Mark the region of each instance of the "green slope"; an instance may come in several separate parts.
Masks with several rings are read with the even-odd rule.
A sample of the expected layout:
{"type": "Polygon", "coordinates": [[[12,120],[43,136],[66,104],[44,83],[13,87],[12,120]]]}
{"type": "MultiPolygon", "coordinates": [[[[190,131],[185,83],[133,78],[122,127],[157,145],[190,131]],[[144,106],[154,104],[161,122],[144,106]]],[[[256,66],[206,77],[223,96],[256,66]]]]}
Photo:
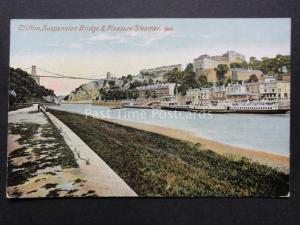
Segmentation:
{"type": "Polygon", "coordinates": [[[46,88],[43,86],[38,85],[30,75],[26,72],[18,68],[19,69],[10,68],[10,90],[14,90],[16,94],[16,97],[10,96],[9,100],[10,102],[10,106],[12,106],[21,103],[28,103],[40,101],[43,101],[43,96],[55,96],[54,91],[46,88]]]}

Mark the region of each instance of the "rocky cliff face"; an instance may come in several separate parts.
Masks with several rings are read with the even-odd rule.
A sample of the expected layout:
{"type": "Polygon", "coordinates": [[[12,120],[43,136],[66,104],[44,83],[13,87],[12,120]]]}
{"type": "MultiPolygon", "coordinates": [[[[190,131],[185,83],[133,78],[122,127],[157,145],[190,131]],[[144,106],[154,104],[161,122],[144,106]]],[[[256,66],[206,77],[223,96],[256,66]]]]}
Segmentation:
{"type": "Polygon", "coordinates": [[[74,90],[67,96],[66,95],[66,100],[71,101],[91,100],[94,100],[99,94],[99,90],[105,86],[106,84],[107,83],[103,80],[98,80],[100,81],[92,81],[86,84],[80,86],[74,90]]]}
{"type": "MultiPolygon", "coordinates": [[[[101,88],[108,88],[109,86],[110,81],[104,80],[99,80],[95,81],[92,81],[86,84],[80,86],[74,90],[67,96],[66,96],[65,100],[70,101],[74,101],[93,100],[97,100],[95,99],[99,96],[99,92],[101,88]]],[[[122,84],[121,80],[117,80],[113,83],[117,86],[122,86],[122,84]]]]}

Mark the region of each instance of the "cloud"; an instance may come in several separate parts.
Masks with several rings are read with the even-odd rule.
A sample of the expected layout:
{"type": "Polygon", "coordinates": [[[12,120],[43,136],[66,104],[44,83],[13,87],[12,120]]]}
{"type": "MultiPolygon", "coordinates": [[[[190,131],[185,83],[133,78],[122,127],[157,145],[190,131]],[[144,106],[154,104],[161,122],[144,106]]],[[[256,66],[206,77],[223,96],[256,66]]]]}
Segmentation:
{"type": "Polygon", "coordinates": [[[163,40],[175,34],[175,32],[154,32],[150,33],[147,33],[142,36],[142,38],[141,42],[136,45],[141,46],[147,47],[152,46],[158,41],[163,40]]]}
{"type": "Polygon", "coordinates": [[[105,43],[122,44],[126,43],[132,40],[135,46],[144,47],[154,46],[157,41],[163,40],[173,35],[176,37],[174,34],[177,32],[166,32],[160,31],[162,32],[140,32],[134,31],[132,32],[126,32],[119,34],[112,34],[102,33],[85,38],[80,38],[77,42],[67,43],[50,43],[45,45],[45,46],[50,47],[65,47],[73,49],[81,49],[90,45],[95,45],[98,43],[105,43]]]}
{"type": "Polygon", "coordinates": [[[82,40],[86,41],[118,41],[122,38],[118,35],[111,35],[104,33],[100,33],[102,34],[95,35],[85,39],[82,40]]]}
{"type": "Polygon", "coordinates": [[[202,35],[199,35],[200,37],[206,39],[211,39],[215,37],[211,35],[200,34],[202,35]]]}
{"type": "Polygon", "coordinates": [[[70,43],[72,44],[68,44],[68,46],[69,48],[78,49],[83,47],[83,45],[79,43],[70,43]]]}

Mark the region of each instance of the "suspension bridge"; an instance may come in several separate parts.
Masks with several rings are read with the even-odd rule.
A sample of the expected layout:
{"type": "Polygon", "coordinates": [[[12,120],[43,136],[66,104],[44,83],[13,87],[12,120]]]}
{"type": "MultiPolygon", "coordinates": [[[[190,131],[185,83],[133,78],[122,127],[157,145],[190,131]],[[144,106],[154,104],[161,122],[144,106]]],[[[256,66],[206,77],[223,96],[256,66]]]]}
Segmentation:
{"type": "MultiPolygon", "coordinates": [[[[42,68],[35,66],[31,66],[29,67],[23,69],[23,70],[30,73],[31,75],[38,84],[40,84],[40,78],[43,77],[51,78],[64,79],[73,79],[86,80],[95,81],[100,79],[101,75],[96,75],[87,77],[83,76],[76,76],[68,75],[52,72],[43,68],[42,68]],[[30,68],[32,70],[29,72],[30,68]]],[[[106,75],[102,76],[105,77],[105,76],[106,75]]]]}

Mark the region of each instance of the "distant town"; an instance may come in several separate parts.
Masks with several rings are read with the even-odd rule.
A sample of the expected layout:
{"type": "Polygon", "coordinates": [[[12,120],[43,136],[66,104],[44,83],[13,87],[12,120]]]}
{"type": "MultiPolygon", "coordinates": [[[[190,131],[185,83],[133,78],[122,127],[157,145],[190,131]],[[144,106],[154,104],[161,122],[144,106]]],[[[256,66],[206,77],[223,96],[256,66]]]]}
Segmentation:
{"type": "MultiPolygon", "coordinates": [[[[206,54],[196,58],[183,69],[181,64],[161,66],[154,68],[143,69],[136,75],[130,75],[118,77],[108,72],[106,78],[90,82],[79,87],[66,96],[61,96],[55,101],[64,102],[92,102],[96,104],[107,102],[122,101],[122,107],[149,108],[155,108],[166,107],[163,109],[186,109],[190,108],[202,110],[203,108],[208,109],[217,107],[222,110],[229,109],[228,107],[234,108],[232,103],[242,103],[249,102],[252,104],[246,109],[261,110],[258,112],[265,112],[264,108],[267,103],[267,112],[283,112],[277,110],[281,108],[285,111],[289,111],[290,89],[290,70],[289,68],[290,60],[289,56],[278,55],[274,58],[263,58],[259,60],[251,56],[249,62],[246,61],[246,57],[242,54],[234,51],[228,51],[222,55],[211,56],[206,54]]],[[[40,78],[36,75],[36,69],[33,65],[31,73],[38,84],[40,78]]]]}

